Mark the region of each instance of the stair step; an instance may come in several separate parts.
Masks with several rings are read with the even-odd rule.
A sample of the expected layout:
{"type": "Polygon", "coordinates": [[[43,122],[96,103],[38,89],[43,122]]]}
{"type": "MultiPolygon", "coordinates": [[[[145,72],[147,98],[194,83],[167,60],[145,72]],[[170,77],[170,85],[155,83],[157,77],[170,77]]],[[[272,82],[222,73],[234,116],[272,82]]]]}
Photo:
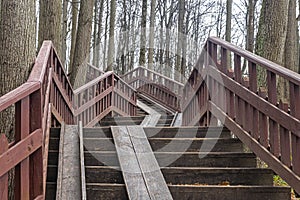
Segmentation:
{"type": "Polygon", "coordinates": [[[100,124],[101,127],[112,126],[131,126],[140,125],[142,121],[133,121],[129,120],[127,121],[101,121],[100,124]]]}
{"type": "Polygon", "coordinates": [[[84,141],[84,147],[86,151],[114,151],[116,150],[113,139],[111,138],[85,138],[84,141]]]}
{"type": "Polygon", "coordinates": [[[59,140],[61,139],[57,138],[50,138],[49,141],[49,150],[55,150],[59,149],[59,140]]]}
{"type": "MultiPolygon", "coordinates": [[[[161,167],[213,167],[256,167],[256,156],[251,153],[201,153],[201,154],[193,152],[190,153],[186,152],[181,153],[165,152],[156,152],[155,156],[158,162],[161,167]]],[[[119,166],[118,156],[116,152],[104,152],[93,151],[89,152],[85,152],[85,166],[119,166]]]]}
{"type": "Polygon", "coordinates": [[[208,153],[186,152],[182,153],[166,152],[156,152],[155,155],[158,162],[161,167],[251,167],[255,168],[257,165],[256,156],[251,153],[228,153],[214,152],[208,153]]]}
{"type": "Polygon", "coordinates": [[[187,138],[181,139],[183,138],[150,138],[149,141],[153,151],[168,152],[200,152],[198,151],[205,152],[243,152],[244,146],[243,148],[243,143],[238,139],[230,138],[232,139],[224,139],[222,138],[218,139],[204,138],[206,139],[201,138],[193,139],[187,138]]]}
{"type": "Polygon", "coordinates": [[[161,170],[168,184],[178,185],[183,184],[198,185],[196,184],[205,185],[218,185],[224,182],[228,182],[231,185],[256,185],[273,186],[273,171],[269,169],[251,168],[210,168],[188,167],[163,167],[161,170]]]}
{"type": "Polygon", "coordinates": [[[59,151],[57,150],[49,150],[48,153],[48,165],[58,165],[58,161],[59,151]]]}
{"type": "Polygon", "coordinates": [[[47,182],[55,182],[57,181],[58,169],[57,165],[48,165],[47,170],[47,182]]]}
{"type": "Polygon", "coordinates": [[[86,179],[86,183],[107,183],[120,184],[124,184],[124,180],[122,174],[122,173],[119,167],[98,166],[87,166],[85,167],[86,179]]]}
{"type": "Polygon", "coordinates": [[[83,138],[112,138],[112,135],[110,127],[105,127],[107,128],[85,128],[83,131],[83,138]]]}
{"type": "Polygon", "coordinates": [[[56,190],[57,186],[56,182],[46,182],[46,195],[45,199],[48,200],[55,200],[56,198],[56,190]]]}
{"type": "Polygon", "coordinates": [[[101,199],[102,200],[120,199],[124,200],[129,198],[128,197],[125,185],[123,184],[112,184],[92,183],[87,183],[86,185],[87,195],[87,199],[90,200],[97,200],[101,199]]]}
{"type": "Polygon", "coordinates": [[[291,198],[290,191],[290,187],[281,187],[259,186],[205,186],[195,185],[191,186],[185,185],[168,185],[174,200],[188,200],[192,199],[203,200],[212,200],[216,199],[229,200],[261,200],[290,200],[291,198]]]}
{"type": "Polygon", "coordinates": [[[186,128],[180,127],[181,128],[175,127],[166,127],[162,129],[163,128],[152,127],[146,128],[144,128],[147,137],[158,138],[206,138],[204,137],[211,138],[231,138],[231,134],[229,130],[227,129],[217,127],[213,128],[195,127],[186,128]]]}
{"type": "MultiPolygon", "coordinates": [[[[194,127],[187,128],[169,127],[162,128],[154,127],[145,127],[144,130],[147,136],[147,137],[158,138],[175,138],[173,137],[180,138],[206,138],[204,137],[211,138],[230,138],[232,137],[230,132],[228,129],[224,128],[214,127],[216,128],[210,128],[198,127],[200,128],[194,127]]],[[[86,138],[112,138],[110,127],[102,127],[100,128],[85,128],[84,130],[83,137],[86,138]]]]}
{"type": "Polygon", "coordinates": [[[108,151],[104,152],[94,151],[89,151],[91,152],[86,152],[84,153],[85,161],[85,165],[88,166],[120,166],[116,151],[111,151],[113,152],[108,151]]]}
{"type": "Polygon", "coordinates": [[[60,134],[61,128],[51,128],[50,133],[50,138],[60,138],[60,134]]]}

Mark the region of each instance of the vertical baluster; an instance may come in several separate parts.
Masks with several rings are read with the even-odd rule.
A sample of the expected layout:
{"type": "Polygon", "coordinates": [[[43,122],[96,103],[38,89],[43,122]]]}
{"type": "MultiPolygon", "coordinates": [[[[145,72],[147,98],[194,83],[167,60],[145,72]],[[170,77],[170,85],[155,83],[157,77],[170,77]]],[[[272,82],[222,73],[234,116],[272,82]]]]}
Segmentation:
{"type": "MultiPolygon", "coordinates": [[[[8,181],[8,173],[7,173],[1,177],[0,178],[0,185],[1,199],[4,200],[8,200],[8,186],[9,188],[8,181]]],[[[8,150],[8,141],[5,135],[6,134],[0,134],[0,155],[8,150]]]]}
{"type": "MultiPolygon", "coordinates": [[[[295,83],[290,82],[290,105],[291,115],[292,115],[298,119],[300,119],[300,100],[299,102],[300,96],[299,85],[293,84],[295,83]]],[[[300,175],[300,138],[295,134],[297,133],[292,133],[291,137],[292,149],[292,164],[294,172],[298,175],[300,175]]]]}
{"type": "Polygon", "coordinates": [[[227,73],[228,63],[228,53],[227,49],[226,49],[222,47],[221,50],[221,60],[222,58],[221,63],[221,70],[223,73],[227,73]]]}
{"type": "MultiPolygon", "coordinates": [[[[281,146],[280,144],[281,160],[282,162],[289,167],[291,166],[291,139],[290,132],[286,129],[284,127],[280,126],[280,140],[281,146]]],[[[280,100],[279,108],[284,111],[287,112],[288,112],[288,104],[281,101],[280,100]]]]}
{"type": "MultiPolygon", "coordinates": [[[[43,194],[43,155],[42,148],[37,149],[35,153],[30,156],[30,188],[30,199],[33,199],[39,195],[43,194]]],[[[30,131],[28,132],[32,132],[42,127],[42,109],[43,111],[42,104],[42,91],[38,90],[30,96],[30,116],[29,120],[30,124],[30,131]]]]}
{"type": "MultiPolygon", "coordinates": [[[[273,154],[277,157],[279,157],[280,149],[279,138],[279,134],[278,123],[277,123],[273,120],[270,117],[269,120],[269,125],[270,149],[273,154]]],[[[274,105],[278,104],[277,103],[277,98],[276,79],[276,74],[272,72],[268,71],[267,72],[267,77],[268,95],[268,101],[274,105]]]]}
{"type": "Polygon", "coordinates": [[[241,66],[241,56],[240,56],[236,54],[234,54],[234,68],[235,80],[239,83],[243,82],[242,81],[242,77],[241,66]]]}
{"type": "MultiPolygon", "coordinates": [[[[267,116],[261,112],[259,112],[259,141],[265,148],[269,148],[268,133],[268,123],[267,116]]],[[[259,94],[262,98],[266,99],[267,91],[262,88],[260,88],[259,94]]]]}

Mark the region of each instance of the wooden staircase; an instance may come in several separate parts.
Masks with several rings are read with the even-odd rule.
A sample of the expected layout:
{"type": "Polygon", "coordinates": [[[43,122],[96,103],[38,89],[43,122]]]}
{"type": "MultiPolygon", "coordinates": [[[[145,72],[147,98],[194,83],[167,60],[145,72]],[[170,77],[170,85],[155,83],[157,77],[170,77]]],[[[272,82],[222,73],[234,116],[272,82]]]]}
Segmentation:
{"type": "MultiPolygon", "coordinates": [[[[201,199],[205,200],[209,199],[236,200],[241,199],[286,200],[291,198],[291,191],[290,187],[277,187],[273,186],[273,170],[258,168],[256,156],[253,153],[244,151],[246,148],[240,140],[233,137],[230,131],[226,128],[216,127],[207,128],[203,127],[172,127],[168,126],[172,116],[164,116],[159,120],[158,127],[145,127],[144,130],[155,156],[173,199],[201,199]]],[[[142,123],[144,116],[137,117],[106,117],[100,123],[101,127],[89,128],[83,128],[83,135],[86,188],[87,199],[129,199],[128,193],[120,165],[111,126],[127,126],[138,125],[142,123]]],[[[59,136],[59,129],[53,127],[51,134],[48,167],[47,190],[47,199],[55,199],[55,190],[57,174],[57,168],[59,136]]]]}

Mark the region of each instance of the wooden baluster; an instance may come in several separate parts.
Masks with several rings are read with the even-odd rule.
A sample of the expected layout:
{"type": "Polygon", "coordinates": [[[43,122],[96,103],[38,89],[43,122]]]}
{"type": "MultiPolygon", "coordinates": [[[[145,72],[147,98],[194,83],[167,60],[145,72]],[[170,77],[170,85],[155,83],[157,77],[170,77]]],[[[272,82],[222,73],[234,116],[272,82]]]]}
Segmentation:
{"type": "MultiPolygon", "coordinates": [[[[30,102],[29,97],[25,97],[24,99],[17,103],[16,102],[15,108],[16,112],[15,113],[15,125],[16,123],[15,132],[15,141],[18,142],[25,138],[29,135],[30,129],[29,125],[30,125],[29,121],[30,117],[29,112],[29,106],[30,102]]],[[[30,181],[29,172],[29,158],[25,158],[20,164],[15,167],[15,195],[16,199],[30,199],[29,188],[30,184],[29,179],[30,181]]]]}
{"type": "Polygon", "coordinates": [[[235,80],[239,83],[241,83],[242,79],[241,64],[241,56],[240,56],[236,54],[234,54],[234,68],[235,80]]]}
{"type": "Polygon", "coordinates": [[[222,58],[221,63],[221,71],[226,74],[227,73],[228,63],[228,53],[227,49],[226,49],[222,47],[221,50],[221,60],[222,58]]]}
{"type": "MultiPolygon", "coordinates": [[[[264,113],[260,112],[259,113],[259,141],[265,148],[269,148],[268,133],[268,122],[267,117],[264,113]]],[[[267,93],[265,89],[260,87],[259,94],[262,98],[266,99],[267,93]]]]}
{"type": "MultiPolygon", "coordinates": [[[[33,199],[42,194],[43,194],[43,155],[42,148],[39,148],[35,153],[30,156],[30,199],[33,199]]],[[[42,127],[42,109],[43,111],[42,104],[43,106],[42,99],[42,94],[41,90],[36,91],[38,92],[33,93],[30,97],[30,116],[29,120],[30,124],[30,132],[32,132],[42,127]]]]}
{"type": "MultiPolygon", "coordinates": [[[[291,139],[290,132],[286,129],[284,127],[280,126],[280,144],[281,142],[280,149],[281,157],[280,157],[282,162],[289,167],[291,167],[291,139]]],[[[280,109],[286,112],[288,112],[288,104],[281,101],[280,100],[279,107],[280,109]]]]}
{"type": "MultiPolygon", "coordinates": [[[[249,61],[248,60],[249,78],[249,89],[256,94],[257,94],[257,69],[256,64],[249,61]]],[[[250,125],[250,131],[252,136],[256,139],[258,139],[258,112],[255,108],[251,106],[249,111],[251,115],[253,120],[252,121],[250,125]]]]}
{"type": "MultiPolygon", "coordinates": [[[[270,117],[269,120],[269,125],[270,149],[273,154],[277,157],[279,157],[280,152],[279,133],[278,123],[273,120],[270,117]]],[[[268,101],[274,105],[278,104],[277,103],[277,97],[276,78],[276,74],[272,72],[268,71],[267,72],[267,77],[268,95],[268,101]]]]}
{"type": "MultiPolygon", "coordinates": [[[[297,118],[298,119],[300,119],[300,100],[299,102],[300,96],[300,90],[299,85],[293,84],[295,83],[290,82],[290,109],[291,115],[297,118]]],[[[292,150],[292,164],[294,172],[298,175],[300,175],[300,137],[297,136],[295,132],[294,134],[293,132],[291,136],[292,150]]],[[[299,134],[299,132],[297,133],[298,134],[299,134]]]]}
{"type": "MultiPolygon", "coordinates": [[[[0,177],[0,199],[3,200],[8,200],[8,175],[7,173],[0,177]]],[[[8,150],[8,141],[5,135],[6,134],[0,134],[0,155],[8,150]]]]}

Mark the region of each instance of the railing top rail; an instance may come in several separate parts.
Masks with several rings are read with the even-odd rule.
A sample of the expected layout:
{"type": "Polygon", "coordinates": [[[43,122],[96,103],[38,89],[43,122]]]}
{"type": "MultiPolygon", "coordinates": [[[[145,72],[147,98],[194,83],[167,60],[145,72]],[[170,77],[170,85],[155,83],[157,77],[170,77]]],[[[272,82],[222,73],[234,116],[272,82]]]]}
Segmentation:
{"type": "Polygon", "coordinates": [[[220,38],[214,37],[209,37],[208,41],[212,42],[223,47],[224,48],[229,50],[241,56],[246,58],[248,60],[255,63],[268,70],[298,85],[300,85],[300,78],[299,74],[281,66],[275,63],[255,54],[245,50],[230,43],[222,40],[220,38]]]}
{"type": "Polygon", "coordinates": [[[22,84],[22,85],[6,94],[0,97],[0,112],[1,112],[12,105],[24,98],[32,93],[36,91],[40,88],[40,84],[37,82],[29,82],[22,84]]]}
{"type": "Polygon", "coordinates": [[[98,68],[90,63],[87,63],[87,65],[93,69],[98,71],[103,74],[106,73],[104,71],[98,68]]]}
{"type": "Polygon", "coordinates": [[[119,76],[115,74],[116,75],[114,75],[117,80],[118,78],[118,82],[119,81],[131,89],[131,90],[136,91],[136,89],[134,88],[126,82],[119,76]]]}
{"type": "Polygon", "coordinates": [[[101,75],[95,79],[80,87],[75,90],[74,93],[75,95],[87,89],[96,84],[101,80],[106,78],[112,75],[113,74],[115,74],[111,71],[107,72],[106,73],[101,75]]]}
{"type": "Polygon", "coordinates": [[[184,84],[168,77],[152,70],[150,69],[148,69],[142,66],[140,66],[124,74],[123,77],[126,76],[134,71],[138,70],[140,68],[150,72],[161,77],[162,77],[167,80],[174,82],[174,83],[183,87],[184,85],[184,84]]]}

